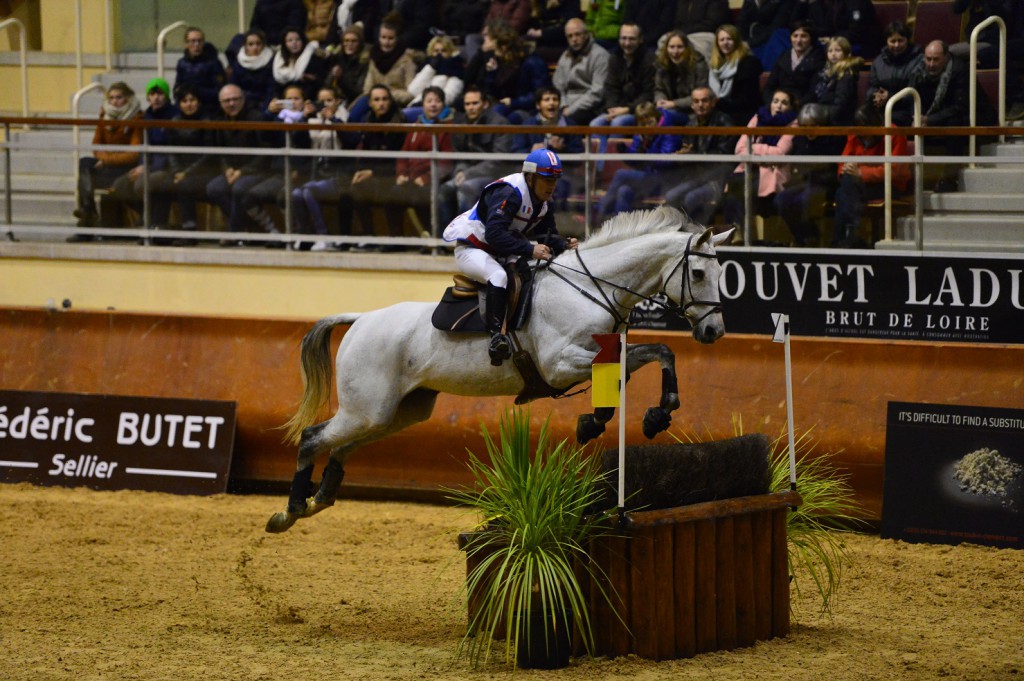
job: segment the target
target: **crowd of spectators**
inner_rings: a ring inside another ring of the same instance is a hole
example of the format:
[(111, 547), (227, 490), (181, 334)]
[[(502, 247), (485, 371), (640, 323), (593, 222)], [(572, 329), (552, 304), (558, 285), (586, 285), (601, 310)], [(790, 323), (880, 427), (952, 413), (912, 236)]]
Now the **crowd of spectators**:
[[(140, 153), (99, 151), (79, 163), (78, 226), (108, 225), (120, 218), (102, 215), (94, 194), (98, 188), (139, 212), (149, 192), (151, 227), (198, 230), (197, 201), (219, 208), (227, 230), (240, 235), (223, 245), (244, 244), (245, 232), (316, 234), (305, 246), (317, 251), (337, 248), (329, 236), (417, 236), (437, 221), (443, 225), (473, 204), (482, 187), (511, 169), (506, 160), (436, 162), (402, 152), (525, 152), (544, 147), (566, 153), (583, 151), (583, 136), (530, 130), (539, 126), (641, 126), (646, 131), (629, 137), (598, 136), (598, 150), (646, 155), (645, 161), (616, 164), (593, 207), (602, 218), (657, 197), (688, 212), (696, 221), (743, 221), (745, 167), (719, 161), (682, 162), (668, 155), (739, 154), (770, 156), (752, 172), (756, 214), (782, 217), (796, 245), (820, 244), (818, 205), (834, 206), (833, 245), (856, 246), (860, 211), (877, 190), (875, 166), (861, 162), (801, 167), (784, 162), (785, 155), (877, 155), (877, 138), (827, 135), (829, 125), (882, 125), (881, 112), (892, 95), (910, 85), (921, 94), (923, 127), (967, 125), (969, 79), (964, 46), (937, 41), (915, 45), (911, 26), (897, 21), (881, 27), (870, 0), (746, 0), (732, 13), (726, 0), (257, 0), (249, 26), (219, 53), (199, 27), (188, 27), (172, 85), (154, 78), (145, 91), (145, 110), (124, 82), (109, 87), (93, 143), (141, 145), (141, 129), (121, 125), (129, 119), (312, 123), (334, 126), (283, 133), (249, 129), (148, 129), (148, 145), (235, 148), (239, 154), (148, 153), (145, 168)], [(1018, 68), (1024, 58), (1024, 5), (1010, 0), (956, 0), (951, 7), (970, 26), (996, 13), (1008, 26), (1010, 117), (1023, 111)], [(432, 128), (406, 134), (359, 130), (353, 123), (401, 123), (522, 126), (521, 134), (448, 134)], [(934, 135), (924, 143), (950, 156), (966, 152), (963, 138)], [(983, 67), (994, 66), (997, 38), (985, 31), (978, 59)], [(943, 192), (957, 189), (956, 166), (948, 166), (930, 189)], [(906, 97), (892, 111), (895, 126), (912, 125), (912, 101)], [(567, 173), (553, 198), (564, 209), (575, 180)], [(332, 157), (335, 150), (387, 151), (393, 156)], [(709, 134), (708, 128), (745, 126), (752, 132), (738, 136)], [(286, 158), (273, 150), (286, 146), (326, 153)], [(283, 225), (285, 192), (291, 189), (291, 225)], [(794, 126), (793, 134), (758, 133), (757, 128)], [(894, 154), (907, 153), (906, 138), (895, 134)], [(669, 134), (661, 128), (692, 127), (693, 133)], [(336, 206), (337, 224), (329, 225), (327, 206)], [(895, 190), (907, 185), (901, 170)], [(993, 122), (987, 106), (981, 122)]]

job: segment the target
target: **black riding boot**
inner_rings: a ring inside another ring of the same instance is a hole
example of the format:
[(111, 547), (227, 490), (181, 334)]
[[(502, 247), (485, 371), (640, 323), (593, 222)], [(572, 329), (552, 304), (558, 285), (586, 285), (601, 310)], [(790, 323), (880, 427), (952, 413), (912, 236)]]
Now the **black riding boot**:
[(488, 283), (486, 297), (486, 316), (485, 321), (487, 330), (491, 335), (489, 350), (490, 361), (493, 366), (500, 366), (503, 360), (511, 358), (511, 344), (508, 336), (502, 333), (502, 326), (506, 315), (507, 299), (507, 290)]

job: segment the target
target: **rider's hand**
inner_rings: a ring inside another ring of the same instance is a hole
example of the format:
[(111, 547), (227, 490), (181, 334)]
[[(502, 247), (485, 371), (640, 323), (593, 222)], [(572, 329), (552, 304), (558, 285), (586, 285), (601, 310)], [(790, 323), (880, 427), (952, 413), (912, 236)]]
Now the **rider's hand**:
[(550, 259), (551, 255), (551, 249), (547, 245), (541, 244), (535, 244), (533, 248), (533, 259), (544, 260)]
[(578, 247), (579, 243), (578, 239), (573, 237), (569, 237), (566, 242), (567, 244), (566, 249), (575, 249)]

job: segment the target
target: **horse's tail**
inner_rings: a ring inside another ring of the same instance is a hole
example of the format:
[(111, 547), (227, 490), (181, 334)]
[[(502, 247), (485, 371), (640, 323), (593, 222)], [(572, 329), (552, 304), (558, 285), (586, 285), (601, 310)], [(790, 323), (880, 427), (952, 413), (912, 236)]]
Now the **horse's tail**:
[(337, 325), (353, 323), (360, 315), (353, 313), (345, 313), (319, 320), (305, 336), (301, 344), (301, 373), (304, 389), (302, 398), (297, 411), (283, 426), (286, 430), (285, 441), (298, 444), (303, 430), (314, 423), (321, 408), (327, 402), (332, 378), (330, 343), (332, 331)]

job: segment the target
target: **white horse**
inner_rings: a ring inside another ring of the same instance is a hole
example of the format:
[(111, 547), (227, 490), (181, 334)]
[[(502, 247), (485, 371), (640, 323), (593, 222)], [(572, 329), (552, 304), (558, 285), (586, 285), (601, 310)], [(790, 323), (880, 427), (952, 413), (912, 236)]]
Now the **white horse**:
[[(341, 314), (319, 320), (302, 341), (301, 366), (305, 389), (298, 411), (287, 424), (289, 439), (300, 446), (287, 509), (269, 518), (267, 532), (279, 532), (333, 504), (344, 475), (344, 462), (357, 448), (429, 418), (439, 392), (468, 396), (515, 395), (525, 388), (522, 376), (510, 361), (494, 368), (489, 361), (488, 344), (482, 334), (455, 334), (435, 329), (430, 322), (435, 303), (404, 303), (362, 314)], [(591, 334), (620, 331), (636, 303), (659, 294), (691, 321), (695, 340), (711, 344), (724, 334), (718, 286), (721, 271), (714, 247), (728, 239), (732, 231), (716, 236), (694, 224), (675, 208), (661, 207), (654, 210), (619, 214), (573, 251), (566, 251), (536, 271), (532, 314), (515, 336), (521, 349), (530, 352), (542, 378), (557, 389), (566, 390), (589, 379), (598, 348)], [(669, 412), (679, 407), (673, 353), (663, 344), (627, 346), (627, 371), (631, 373), (644, 364), (658, 359), (663, 369), (663, 392), (660, 407), (650, 409), (645, 417), (645, 433), (650, 437), (669, 426)], [(338, 409), (331, 419), (315, 424), (317, 415), (327, 402), (330, 385), (330, 338), (333, 327), (351, 323), (336, 357)], [(581, 418), (577, 433), (581, 442), (599, 434), (615, 409), (607, 408)], [(317, 494), (307, 500), (316, 456), (331, 451)]]

